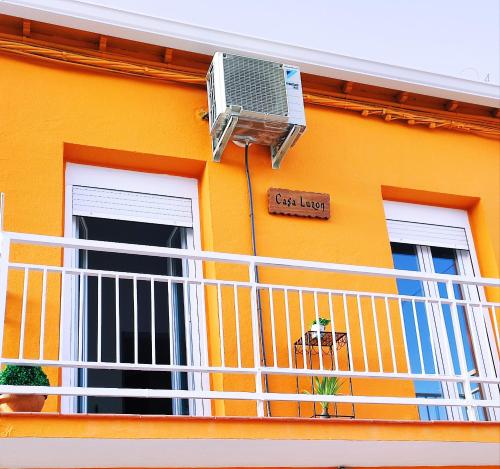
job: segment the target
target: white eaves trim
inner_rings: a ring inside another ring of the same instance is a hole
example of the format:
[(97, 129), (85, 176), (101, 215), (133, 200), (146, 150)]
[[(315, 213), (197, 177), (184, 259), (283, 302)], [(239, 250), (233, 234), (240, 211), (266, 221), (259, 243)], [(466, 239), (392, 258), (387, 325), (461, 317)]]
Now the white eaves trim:
[(222, 31), (211, 28), (109, 7), (81, 0), (0, 0), (0, 13), (94, 32), (122, 38), (211, 55), (217, 51), (237, 53), (298, 65), (303, 72), (400, 90), (495, 107), (500, 107), (500, 87), (494, 84), (470, 80), (346, 56), (323, 50), (307, 48), (231, 32)]

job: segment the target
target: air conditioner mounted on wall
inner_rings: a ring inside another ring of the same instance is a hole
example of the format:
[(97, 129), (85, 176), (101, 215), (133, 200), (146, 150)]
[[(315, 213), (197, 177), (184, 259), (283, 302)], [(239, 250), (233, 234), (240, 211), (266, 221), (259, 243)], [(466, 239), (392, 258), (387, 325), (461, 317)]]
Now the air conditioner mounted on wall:
[(272, 168), (278, 168), (286, 152), (297, 140), (306, 128), (300, 72), (297, 67), (252, 58), (217, 52), (214, 56), (207, 75), (207, 85), (209, 104), (209, 122), (212, 141), (213, 161), (220, 161), (224, 150), (229, 140), (242, 143), (254, 143), (269, 146), (271, 150)]

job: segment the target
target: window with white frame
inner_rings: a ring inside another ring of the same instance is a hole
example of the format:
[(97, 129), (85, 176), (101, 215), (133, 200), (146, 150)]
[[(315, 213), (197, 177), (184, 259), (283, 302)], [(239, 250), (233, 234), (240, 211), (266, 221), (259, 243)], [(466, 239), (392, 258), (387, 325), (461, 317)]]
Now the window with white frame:
[[(456, 312), (459, 322), (460, 338), (456, 333), (452, 319), (453, 310), (448, 303), (402, 300), (401, 304), (411, 372), (419, 374), (460, 374), (458, 347), (463, 348), (467, 369), (471, 375), (494, 373), (494, 359), (490, 348), (491, 328), (488, 315), (480, 308), (457, 305)], [(467, 211), (422, 205), (385, 201), (384, 206), (394, 265), (395, 269), (464, 276), (478, 276), (479, 270), (469, 223)], [(449, 298), (450, 292), (445, 282), (438, 282), (397, 279), (398, 294), (413, 297)], [(425, 398), (462, 398), (464, 391), (461, 383), (430, 381), (415, 381), (415, 396)], [(459, 420), (467, 418), (464, 410), (459, 408), (432, 406), (419, 406), (420, 416), (422, 420)], [(465, 285), (453, 284), (453, 296), (458, 300), (478, 301), (484, 294), (479, 288)], [(477, 383), (472, 383), (473, 398), (498, 398), (498, 389), (492, 386), (481, 386)], [(487, 420), (491, 417), (486, 410), (479, 409), (476, 417), (480, 420)]]
[[(67, 385), (90, 387), (127, 388), (142, 386), (153, 389), (201, 389), (208, 386), (207, 378), (194, 373), (181, 373), (174, 371), (130, 371), (125, 368), (111, 370), (98, 367), (103, 363), (167, 365), (199, 365), (206, 360), (205, 323), (202, 293), (194, 286), (171, 282), (153, 281), (153, 277), (197, 277), (202, 272), (198, 261), (182, 261), (178, 259), (140, 255), (140, 245), (192, 249), (200, 249), (200, 239), (197, 180), (189, 178), (72, 164), (68, 163), (66, 169), (66, 193), (65, 226), (66, 236), (101, 242), (121, 243), (137, 250), (137, 254), (103, 253), (98, 250), (68, 250), (64, 257), (65, 266), (79, 268), (82, 272), (97, 271), (106, 273), (100, 276), (82, 275), (65, 286), (66, 315), (62, 319), (71, 343), (64, 344), (63, 357), (69, 361), (77, 358), (97, 365), (79, 371), (70, 369), (63, 370), (63, 382)], [(209, 415), (210, 410), (202, 400), (127, 398), (118, 396), (104, 398), (90, 396), (81, 398), (65, 397), (62, 402), (63, 412)], [(130, 280), (132, 274), (145, 274), (149, 280), (140, 279)]]

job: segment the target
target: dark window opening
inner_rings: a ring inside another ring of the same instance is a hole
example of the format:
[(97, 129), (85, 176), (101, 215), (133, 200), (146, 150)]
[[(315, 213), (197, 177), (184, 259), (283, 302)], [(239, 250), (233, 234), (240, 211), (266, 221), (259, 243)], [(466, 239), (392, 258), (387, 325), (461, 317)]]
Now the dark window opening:
[[(172, 283), (172, 291), (168, 292), (168, 283), (155, 280), (153, 296), (151, 292), (151, 281), (137, 279), (137, 315), (134, 314), (134, 283), (132, 279), (117, 279), (102, 276), (101, 287), (101, 361), (112, 363), (131, 363), (152, 364), (154, 351), (156, 364), (186, 364), (183, 288), (181, 284)], [(85, 217), (78, 217), (80, 238), (152, 246), (181, 248), (185, 228), (137, 222)], [(79, 371), (79, 385), (87, 387), (129, 389), (187, 389), (187, 374), (161, 371), (112, 370), (88, 369)], [(182, 276), (182, 260), (148, 256), (80, 250), (79, 267), (118, 272)], [(140, 414), (189, 414), (187, 400), (162, 398), (98, 397), (79, 398), (79, 411), (91, 413)], [(84, 343), (86, 359), (91, 362), (98, 360), (98, 277), (88, 276), (85, 287), (86, 318)], [(173, 340), (174, 357), (170, 356), (171, 345), (169, 340)], [(170, 337), (171, 326), (175, 337)], [(169, 312), (169, 304), (174, 305)], [(156, 345), (152, 349), (153, 339)], [(117, 300), (119, 313), (117, 317)]]

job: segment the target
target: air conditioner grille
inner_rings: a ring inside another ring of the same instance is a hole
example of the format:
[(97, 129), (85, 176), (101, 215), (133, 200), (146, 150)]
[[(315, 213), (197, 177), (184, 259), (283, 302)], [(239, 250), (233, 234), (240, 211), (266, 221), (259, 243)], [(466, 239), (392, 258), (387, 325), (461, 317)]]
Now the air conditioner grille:
[(246, 57), (226, 55), (224, 59), (224, 77), (227, 105), (233, 105), (242, 106), (242, 110), (275, 115), (287, 116), (288, 109), (284, 75), (284, 71), (279, 64)]
[(216, 110), (215, 89), (213, 73), (214, 73), (213, 66), (211, 65), (207, 74), (208, 90), (209, 114), (209, 119), (210, 129), (214, 125), (216, 118)]

